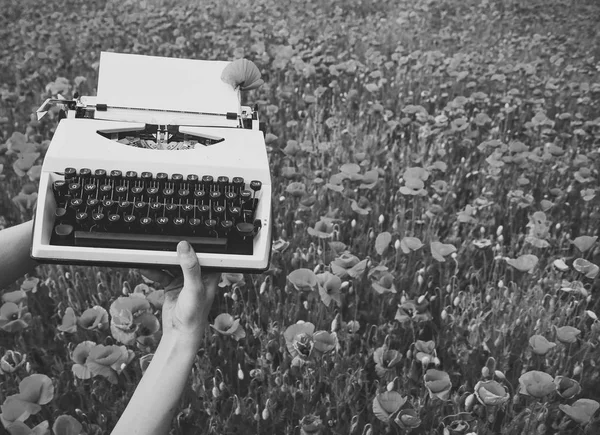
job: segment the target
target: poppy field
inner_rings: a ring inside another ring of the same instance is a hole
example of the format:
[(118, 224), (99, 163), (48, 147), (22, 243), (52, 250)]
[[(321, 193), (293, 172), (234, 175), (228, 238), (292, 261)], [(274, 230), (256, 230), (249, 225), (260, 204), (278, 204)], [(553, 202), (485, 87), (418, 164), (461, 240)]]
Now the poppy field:
[[(363, 434), (600, 434), (600, 182), (600, 5), (594, 0), (542, 0), (289, 1), (56, 0), (45, 2), (7, 0), (0, 21), (0, 229), (32, 219), (42, 162), (58, 120), (58, 106), (38, 122), (34, 112), (49, 96), (95, 95), (100, 51), (215, 60), (251, 59), (262, 73), (263, 86), (243, 93), (243, 103), (258, 104), (272, 171), (274, 236), (270, 269), (262, 275), (222, 274), (205, 339), (172, 426), (171, 434)], [(0, 433), (45, 435), (109, 434), (151, 360), (160, 337), (164, 290), (135, 269), (44, 265), (0, 292)]]

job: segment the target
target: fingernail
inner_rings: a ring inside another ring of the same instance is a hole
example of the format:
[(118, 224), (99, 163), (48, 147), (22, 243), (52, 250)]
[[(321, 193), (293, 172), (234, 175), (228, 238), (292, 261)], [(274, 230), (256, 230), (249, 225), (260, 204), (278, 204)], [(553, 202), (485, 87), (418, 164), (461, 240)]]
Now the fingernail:
[(188, 242), (186, 241), (180, 241), (177, 246), (177, 251), (182, 254), (186, 254), (190, 252), (191, 250), (191, 248)]

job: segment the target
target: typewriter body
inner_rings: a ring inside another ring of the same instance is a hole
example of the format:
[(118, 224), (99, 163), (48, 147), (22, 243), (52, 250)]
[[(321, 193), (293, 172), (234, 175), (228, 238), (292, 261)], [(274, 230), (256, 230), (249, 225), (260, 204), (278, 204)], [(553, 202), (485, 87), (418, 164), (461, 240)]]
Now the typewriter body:
[[(43, 163), (34, 226), (31, 256), (42, 262), (151, 267), (178, 265), (176, 247), (179, 240), (188, 240), (195, 249), (201, 265), (212, 269), (256, 272), (268, 269), (271, 246), (271, 179), (263, 133), (260, 129), (256, 111), (241, 105), (239, 90), (221, 80), (221, 73), (229, 62), (165, 58), (102, 52), (101, 56), (97, 96), (58, 102), (67, 108), (66, 117), (59, 122)], [(43, 114), (48, 108), (48, 100), (37, 112)]]

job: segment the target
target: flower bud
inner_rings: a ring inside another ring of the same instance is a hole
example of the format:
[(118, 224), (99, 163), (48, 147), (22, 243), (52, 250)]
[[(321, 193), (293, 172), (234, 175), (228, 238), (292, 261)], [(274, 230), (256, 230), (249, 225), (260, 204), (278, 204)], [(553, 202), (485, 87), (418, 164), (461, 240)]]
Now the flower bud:
[(487, 366), (485, 366), (481, 369), (481, 373), (483, 377), (488, 377), (489, 375), (489, 370)]
[(235, 415), (241, 415), (242, 411), (239, 402), (235, 409)]
[(286, 197), (282, 195), (283, 196), (280, 196), (279, 200), (280, 202), (284, 202), (286, 198)]
[(451, 293), (452, 289), (451, 283), (450, 285), (449, 283), (446, 287), (446, 289), (447, 293)]
[(456, 296), (453, 301), (453, 305), (456, 306), (458, 306), (460, 302), (460, 297), (458, 296)]
[(475, 395), (473, 394), (471, 394), (466, 398), (465, 403), (465, 409), (468, 413), (471, 410), (475, 402)]
[(446, 309), (442, 310), (441, 314), (441, 318), (442, 320), (446, 320), (448, 316), (448, 314), (446, 310), (444, 310)]
[(498, 379), (505, 380), (505, 376), (504, 373), (498, 370), (495, 370), (494, 374)]
[(218, 398), (220, 394), (219, 390), (215, 385), (212, 389), (212, 394), (214, 398)]
[[(498, 244), (501, 244), (504, 242), (504, 238), (502, 234), (498, 236), (497, 240)], [(500, 250), (500, 246), (498, 245), (497, 250)]]
[(433, 358), (433, 363), (436, 367), (439, 366), (440, 366), (441, 362), (437, 356)]
[(573, 376), (577, 376), (581, 374), (583, 368), (581, 364), (579, 364), (575, 366), (573, 370)]
[(264, 281), (263, 282), (260, 287), (260, 293), (261, 295), (264, 294), (267, 289), (267, 282), (266, 280)]
[(238, 369), (237, 376), (238, 374), (238, 379), (243, 380), (244, 378), (244, 373), (241, 368), (240, 364), (238, 364)]
[(417, 278), (418, 285), (421, 286), (423, 284), (424, 280), (424, 278), (419, 274)]
[(393, 381), (392, 381), (388, 383), (386, 389), (387, 387), (387, 391), (389, 392), (393, 391), (395, 382)]
[(382, 225), (383, 224), (385, 219), (383, 215), (384, 214), (380, 214), (379, 218), (378, 220), (380, 225)]
[(422, 295), (418, 298), (417, 302), (418, 304), (422, 304), (425, 300), (426, 299), (426, 295)]
[(455, 260), (456, 260), (457, 256), (457, 254), (458, 253), (454, 252), (451, 254), (451, 258)]
[(304, 307), (307, 311), (308, 309), (308, 301), (304, 301), (303, 304)]
[(235, 291), (231, 293), (231, 298), (235, 303), (238, 299), (238, 296), (237, 291), (236, 293)]
[(262, 412), (262, 418), (263, 420), (267, 420), (269, 418), (270, 414), (268, 408), (269, 407), (265, 407)]
[(491, 297), (492, 296), (488, 294), (487, 296), (486, 294), (486, 302), (489, 303), (490, 303), (492, 299)]
[(496, 233), (497, 237), (500, 237), (502, 235), (503, 231), (503, 226), (501, 225), (497, 228)]
[(394, 248), (397, 250), (399, 250), (401, 245), (401, 243), (399, 239), (397, 239), (394, 244)]
[(356, 221), (354, 218), (351, 222), (351, 227), (354, 228), (356, 227)]
[(225, 383), (222, 380), (219, 384), (219, 389), (220, 391), (224, 391), (226, 387)]
[(504, 283), (503, 280), (499, 280), (498, 283), (498, 288), (500, 288), (500, 289), (504, 287)]

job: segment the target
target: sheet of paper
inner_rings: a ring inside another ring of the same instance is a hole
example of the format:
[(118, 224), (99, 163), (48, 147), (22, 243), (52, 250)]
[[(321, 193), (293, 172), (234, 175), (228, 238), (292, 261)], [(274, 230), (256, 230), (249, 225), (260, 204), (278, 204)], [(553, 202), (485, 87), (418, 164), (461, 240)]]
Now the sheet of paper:
[(172, 58), (105, 52), (101, 52), (97, 97), (96, 102), (118, 107), (225, 114), (229, 112), (239, 113), (239, 96), (232, 86), (223, 82), (220, 77), (223, 70), (230, 62)]

